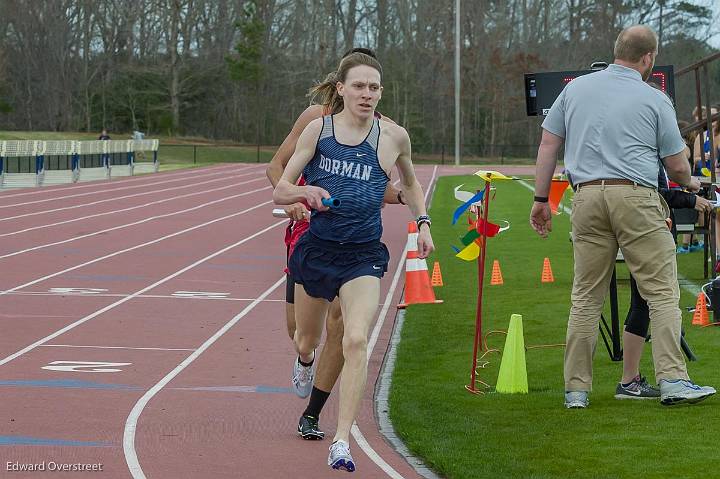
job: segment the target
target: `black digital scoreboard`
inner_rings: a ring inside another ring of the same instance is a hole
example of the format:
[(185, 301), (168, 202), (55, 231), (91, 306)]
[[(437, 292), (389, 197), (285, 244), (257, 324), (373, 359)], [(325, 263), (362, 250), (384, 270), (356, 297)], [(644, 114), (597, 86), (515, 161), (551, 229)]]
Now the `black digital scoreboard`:
[[(550, 108), (565, 86), (577, 77), (598, 71), (598, 68), (588, 70), (566, 71), (556, 72), (534, 73), (525, 74), (525, 87), (526, 109), (528, 116), (547, 115)], [(666, 66), (655, 66), (648, 82), (669, 95), (675, 104), (674, 70), (672, 65)]]

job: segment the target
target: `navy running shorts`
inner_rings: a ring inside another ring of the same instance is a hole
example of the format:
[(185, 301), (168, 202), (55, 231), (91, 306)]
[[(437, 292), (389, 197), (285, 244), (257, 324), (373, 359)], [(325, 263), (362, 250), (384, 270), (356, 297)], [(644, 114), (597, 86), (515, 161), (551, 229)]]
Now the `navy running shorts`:
[(295, 294), (294, 295), (295, 282), (293, 276), (288, 273), (286, 276), (286, 303), (290, 304), (294, 304), (294, 300)]
[(331, 302), (336, 298), (342, 285), (356, 278), (363, 276), (371, 276), (382, 278), (387, 270), (389, 259), (389, 253), (385, 245), (380, 241), (374, 241), (366, 243), (340, 243), (323, 240), (308, 232), (300, 238), (288, 262), (288, 269), (295, 282), (302, 285), (309, 296), (317, 298), (323, 298)]
[[(292, 276), (289, 272), (288, 268), (286, 271), (286, 304), (294, 304), (294, 294), (295, 282)], [(287, 244), (286, 261), (289, 260), (290, 252), (290, 246)]]

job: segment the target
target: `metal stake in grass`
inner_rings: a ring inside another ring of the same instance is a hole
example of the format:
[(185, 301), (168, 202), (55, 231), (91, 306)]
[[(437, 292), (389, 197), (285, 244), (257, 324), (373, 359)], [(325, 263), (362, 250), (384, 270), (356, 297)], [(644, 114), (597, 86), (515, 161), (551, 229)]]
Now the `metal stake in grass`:
[(484, 201), (482, 231), (478, 230), (480, 234), (482, 248), (478, 263), (478, 291), (475, 333), (470, 384), (465, 386), (468, 391), (474, 394), (480, 393), (476, 386), (477, 362), (478, 347), (480, 346), (483, 351), (486, 349), (483, 339), (482, 330), (482, 304), (485, 264), (487, 241), (487, 228), (489, 204), (490, 177), (493, 173), (488, 173), (488, 177), (485, 182), (483, 201)]

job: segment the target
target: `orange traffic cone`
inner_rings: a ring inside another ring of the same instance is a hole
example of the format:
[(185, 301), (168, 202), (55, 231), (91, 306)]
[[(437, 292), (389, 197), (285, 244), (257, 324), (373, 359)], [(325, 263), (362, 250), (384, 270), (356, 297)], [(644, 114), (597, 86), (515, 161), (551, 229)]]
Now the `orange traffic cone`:
[(695, 310), (693, 315), (692, 324), (693, 325), (705, 326), (710, 324), (706, 301), (706, 295), (701, 291), (698, 295)]
[(554, 278), (553, 273), (551, 267), (549, 258), (545, 257), (544, 260), (542, 273), (541, 280), (542, 283), (549, 283), (554, 282)]
[(414, 222), (408, 222), (408, 235), (406, 265), (406, 275), (404, 301), (396, 307), (403, 308), (411, 304), (422, 303), (442, 303), (442, 300), (437, 300), (433, 291), (428, 271), (426, 260), (418, 258), (418, 248), (417, 241), (418, 233), (417, 224)]
[(500, 285), (504, 284), (498, 260), (494, 260), (493, 263), (491, 276), (491, 280), (490, 285)]
[(434, 287), (440, 287), (444, 285), (440, 268), (439, 262), (435, 261), (434, 263), (432, 275), (431, 280), (431, 285)]

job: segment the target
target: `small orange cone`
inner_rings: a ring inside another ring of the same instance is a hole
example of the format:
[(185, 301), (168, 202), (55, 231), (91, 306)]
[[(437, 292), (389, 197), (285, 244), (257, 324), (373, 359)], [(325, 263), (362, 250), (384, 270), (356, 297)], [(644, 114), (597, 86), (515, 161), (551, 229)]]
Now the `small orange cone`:
[(439, 262), (435, 261), (434, 263), (432, 275), (431, 280), (431, 285), (434, 287), (440, 287), (444, 285), (440, 268)]
[(706, 295), (701, 291), (698, 295), (695, 310), (693, 315), (692, 324), (693, 325), (705, 326), (710, 324), (706, 301)]
[(545, 257), (544, 260), (542, 273), (541, 280), (542, 283), (550, 283), (554, 282), (554, 278), (553, 273), (551, 267), (549, 258)]
[(405, 283), (404, 301), (396, 306), (401, 309), (411, 304), (424, 303), (441, 303), (444, 301), (436, 299), (431, 283), (426, 260), (418, 258), (418, 246), (417, 242), (418, 234), (417, 224), (413, 221), (408, 223), (408, 234)]
[(500, 285), (504, 284), (498, 260), (494, 260), (493, 263), (491, 277), (491, 285)]

